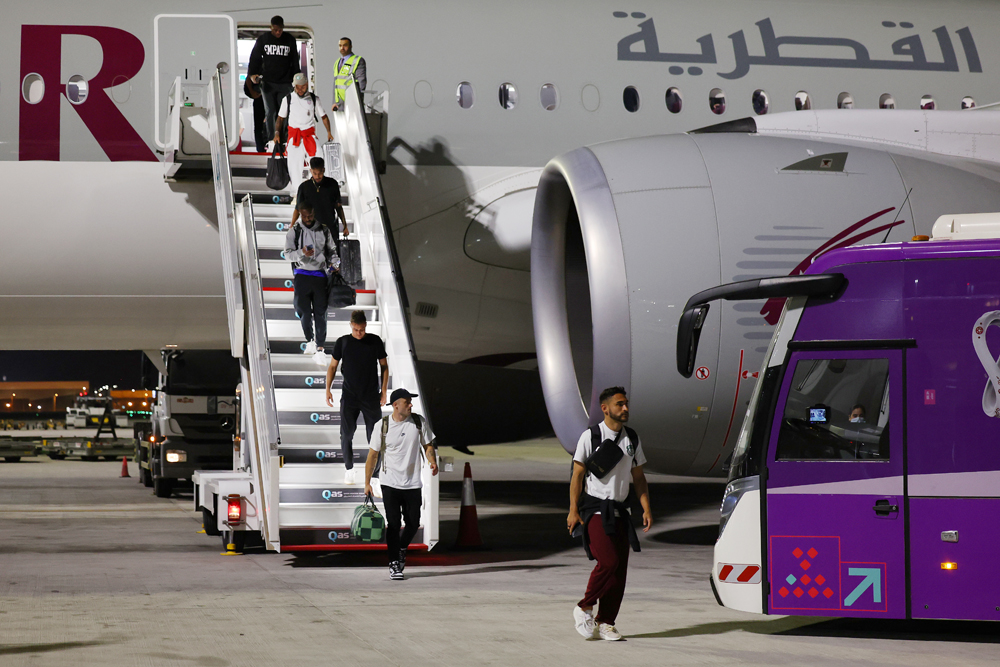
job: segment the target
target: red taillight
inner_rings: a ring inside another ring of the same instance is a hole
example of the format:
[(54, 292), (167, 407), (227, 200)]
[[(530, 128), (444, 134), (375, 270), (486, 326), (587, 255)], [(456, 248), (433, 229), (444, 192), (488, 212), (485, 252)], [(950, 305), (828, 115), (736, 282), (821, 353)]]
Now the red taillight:
[(237, 523), (242, 523), (242, 504), (240, 496), (230, 496), (227, 498), (228, 506), (228, 520), (230, 524)]

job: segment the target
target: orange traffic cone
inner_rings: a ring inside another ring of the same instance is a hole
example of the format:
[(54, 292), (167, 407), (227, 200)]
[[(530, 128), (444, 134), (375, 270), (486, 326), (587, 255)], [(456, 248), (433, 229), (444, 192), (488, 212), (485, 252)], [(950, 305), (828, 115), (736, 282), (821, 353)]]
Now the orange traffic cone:
[(465, 462), (458, 536), (455, 545), (454, 549), (471, 549), (484, 546), (479, 530), (475, 496), (470, 463)]
[(128, 460), (127, 456), (123, 456), (122, 467), (120, 478), (126, 478), (130, 477), (128, 469)]

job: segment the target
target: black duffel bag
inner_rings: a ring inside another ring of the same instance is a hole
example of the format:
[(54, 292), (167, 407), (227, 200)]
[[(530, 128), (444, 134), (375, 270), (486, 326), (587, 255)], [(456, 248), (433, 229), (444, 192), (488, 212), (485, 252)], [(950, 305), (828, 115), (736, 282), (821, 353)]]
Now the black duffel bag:
[(271, 155), (267, 160), (266, 184), (270, 189), (277, 190), (281, 190), (286, 189), (290, 182), (290, 178), (287, 164), (287, 160), (284, 155), (285, 149), (285, 144), (276, 143)]
[(335, 272), (329, 275), (328, 283), (329, 287), (328, 304), (328, 308), (341, 308), (356, 305), (356, 292), (354, 288), (345, 283), (339, 272)]

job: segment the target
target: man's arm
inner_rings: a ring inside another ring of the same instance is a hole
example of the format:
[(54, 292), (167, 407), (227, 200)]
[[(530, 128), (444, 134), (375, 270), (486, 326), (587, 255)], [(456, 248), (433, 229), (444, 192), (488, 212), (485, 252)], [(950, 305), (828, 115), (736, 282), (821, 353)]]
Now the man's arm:
[(425, 452), (429, 466), (432, 471), (432, 475), (438, 475), (438, 467), (436, 459), (436, 453), (433, 444), (426, 444), (425, 447)]
[(280, 115), (275, 118), (275, 130), (274, 139), (275, 143), (280, 143), (280, 136), (282, 125), (284, 119)]
[(290, 57), (292, 58), (292, 63), (293, 75), (301, 72), (301, 62), (299, 56), (299, 52), (297, 46), (297, 42), (293, 36), (290, 42), (292, 42), (291, 49)]
[(387, 389), (389, 376), (387, 358), (379, 359), (379, 363), (381, 366), (381, 376), (382, 380), (381, 391), (380, 405), (384, 406), (387, 402)]
[(339, 362), (336, 358), (332, 358), (327, 370), (326, 377), (326, 383), (325, 394), (326, 402), (330, 407), (334, 407), (331, 390), (333, 382), (339, 363)]
[(304, 255), (304, 251), (301, 249), (296, 247), (294, 237), (294, 230), (290, 225), (290, 227), (286, 234), (284, 254), (286, 261), (295, 262), (301, 261)]
[(571, 533), (577, 524), (582, 524), (582, 520), (579, 512), (578, 505), (579, 499), (583, 491), (583, 484), (586, 470), (583, 464), (578, 461), (573, 461), (573, 472), (570, 487), (570, 506), (569, 513), (567, 517), (567, 529)]
[(254, 83), (259, 83), (262, 70), (263, 48), (263, 38), (258, 38), (256, 41), (251, 53), (248, 65), (248, 76), (251, 77)]
[(365, 495), (374, 494), (371, 485), (371, 480), (378, 458), (378, 451), (374, 449), (369, 448), (365, 466)]
[(328, 141), (332, 142), (333, 138), (331, 126), (329, 118), (326, 114), (322, 116), (322, 121), (328, 135)]
[(366, 62), (364, 58), (359, 58), (355, 73), (355, 78), (358, 82), (361, 91), (366, 90), (367, 81), (366, 66)]
[(635, 466), (631, 471), (636, 492), (643, 510), (643, 531), (648, 532), (652, 524), (652, 517), (649, 496), (648, 484), (643, 471), (643, 466)]
[(343, 236), (348, 238), (349, 234), (349, 230), (346, 221), (346, 217), (344, 209), (340, 201), (338, 201), (335, 205), (338, 214), (342, 223), (343, 227)]

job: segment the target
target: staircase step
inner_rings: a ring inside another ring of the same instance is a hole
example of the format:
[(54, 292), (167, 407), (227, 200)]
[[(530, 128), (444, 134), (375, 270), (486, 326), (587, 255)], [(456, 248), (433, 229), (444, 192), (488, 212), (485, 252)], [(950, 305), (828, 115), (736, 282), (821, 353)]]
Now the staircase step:
[[(304, 446), (287, 446), (283, 445), (279, 447), (279, 455), (284, 457), (284, 467), (280, 470), (324, 470), (328, 468), (336, 472), (322, 474), (327, 475), (331, 474), (340, 476), (333, 478), (342, 480), (344, 471), (343, 454), (340, 448), (338, 433), (337, 444), (325, 448)], [(362, 469), (367, 458), (368, 448), (364, 441), (364, 431), (361, 431), (361, 443), (358, 439), (356, 432), (354, 445), (353, 458), (356, 468), (360, 465)], [(302, 473), (306, 476), (312, 473)], [(304, 482), (313, 480), (303, 479)]]
[[(313, 409), (306, 408), (299, 410), (278, 410), (278, 418), (279, 430), (283, 431), (283, 426), (300, 426), (314, 428), (322, 428), (339, 427), (341, 422), (339, 409), (327, 407), (323, 409)], [(391, 406), (383, 406), (382, 411), (383, 416), (391, 414)], [(363, 420), (359, 416), (359, 424), (363, 426)]]
[[(368, 550), (377, 551), (386, 549), (385, 542), (369, 543), (351, 536), (349, 522), (340, 525), (312, 526), (293, 526), (282, 520), (279, 535), (283, 552), (308, 551)], [(420, 527), (410, 545), (410, 550), (427, 550), (428, 546), (424, 542), (424, 528)]]
[[(299, 318), (291, 304), (268, 304), (265, 308), (265, 317), (268, 321), (275, 320), (294, 320), (298, 322)], [(359, 309), (356, 305), (339, 308), (329, 308), (327, 312), (327, 321), (331, 322), (335, 321), (340, 322), (349, 322), (353, 311)], [(364, 311), (367, 321), (370, 323), (378, 321), (378, 313), (377, 308), (369, 307), (360, 309)]]
[[(313, 410), (324, 411), (330, 409), (325, 400), (325, 391), (308, 388), (275, 388), (275, 403), (279, 412), (285, 410)], [(339, 409), (340, 389), (333, 389), (331, 393), (334, 404)]]
[[(279, 491), (279, 501), (283, 510), (289, 505), (316, 505), (324, 507), (335, 507), (339, 509), (344, 505), (350, 505), (351, 511), (365, 500), (364, 484), (345, 485), (332, 482), (328, 484), (288, 484), (282, 482)], [(363, 478), (363, 472), (359, 476)]]

